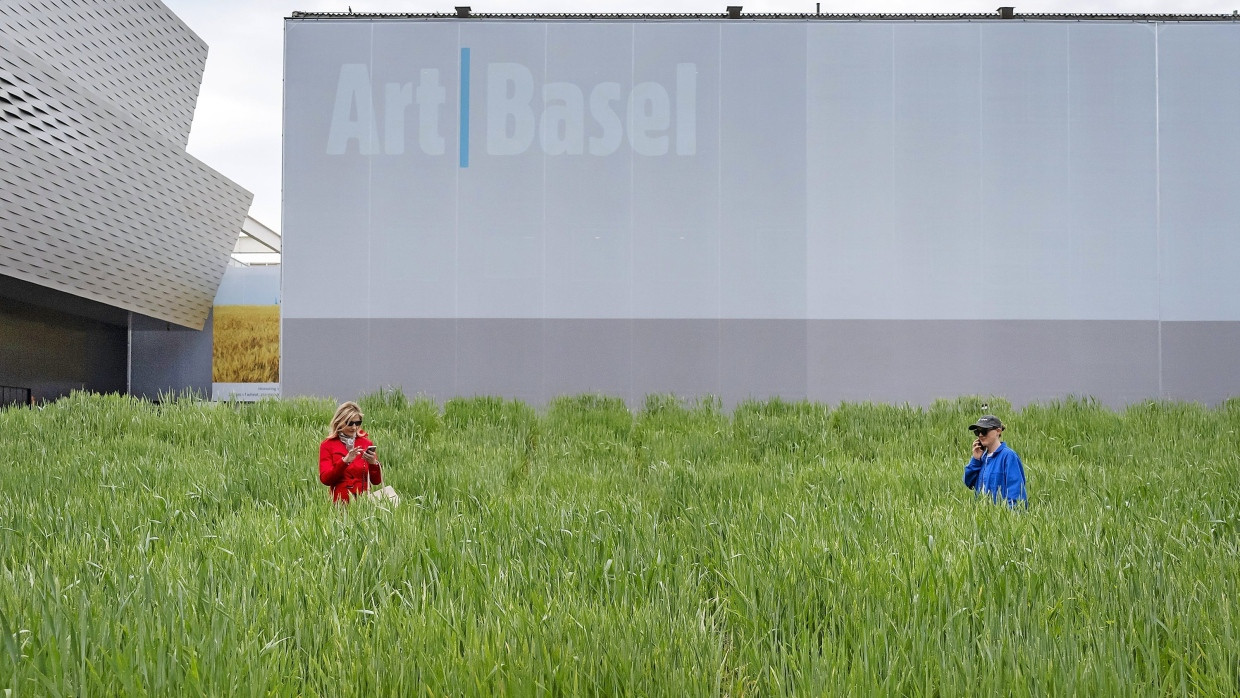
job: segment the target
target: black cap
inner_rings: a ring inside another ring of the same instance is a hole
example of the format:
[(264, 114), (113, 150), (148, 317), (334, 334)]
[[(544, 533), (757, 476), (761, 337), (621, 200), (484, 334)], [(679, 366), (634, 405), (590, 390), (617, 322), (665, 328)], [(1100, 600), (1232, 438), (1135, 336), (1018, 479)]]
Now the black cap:
[(975, 432), (980, 430), (1003, 429), (1004, 425), (995, 415), (982, 415), (974, 424), (969, 426), (968, 429)]

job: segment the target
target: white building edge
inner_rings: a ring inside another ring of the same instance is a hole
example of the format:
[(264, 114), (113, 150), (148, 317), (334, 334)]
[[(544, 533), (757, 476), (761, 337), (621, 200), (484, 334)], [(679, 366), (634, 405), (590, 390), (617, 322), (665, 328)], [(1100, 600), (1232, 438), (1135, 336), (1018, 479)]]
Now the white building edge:
[(231, 257), (235, 266), (271, 266), (280, 264), (281, 240), (280, 234), (254, 218), (247, 215), (244, 221)]

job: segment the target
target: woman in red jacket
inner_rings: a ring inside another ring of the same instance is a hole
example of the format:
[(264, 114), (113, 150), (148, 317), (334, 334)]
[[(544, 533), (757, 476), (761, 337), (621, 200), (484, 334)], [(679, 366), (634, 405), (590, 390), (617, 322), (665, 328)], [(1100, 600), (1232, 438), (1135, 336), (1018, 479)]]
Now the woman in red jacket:
[(370, 484), (380, 484), (382, 480), (380, 464), (375, 455), (375, 446), (366, 433), (361, 430), (363, 414), (356, 402), (348, 401), (338, 407), (331, 421), (328, 438), (321, 442), (319, 462), (321, 482), (331, 488), (334, 501), (347, 502), (352, 494), (368, 491)]

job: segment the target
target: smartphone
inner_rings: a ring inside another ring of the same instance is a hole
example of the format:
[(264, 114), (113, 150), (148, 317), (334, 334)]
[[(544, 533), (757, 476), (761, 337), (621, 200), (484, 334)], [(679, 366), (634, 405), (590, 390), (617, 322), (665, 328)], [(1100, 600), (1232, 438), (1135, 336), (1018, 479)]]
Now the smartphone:
[(366, 451), (367, 453), (371, 454), (375, 453), (376, 449), (376, 446), (372, 445), (368, 447), (367, 446)]

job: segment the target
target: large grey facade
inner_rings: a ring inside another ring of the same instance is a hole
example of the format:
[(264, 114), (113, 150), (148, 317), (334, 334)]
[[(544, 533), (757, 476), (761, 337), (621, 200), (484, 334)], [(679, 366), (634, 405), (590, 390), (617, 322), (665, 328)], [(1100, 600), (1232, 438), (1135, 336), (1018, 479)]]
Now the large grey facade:
[(540, 403), (559, 394), (601, 391), (639, 402), (646, 393), (714, 394), (730, 404), (749, 397), (927, 402), (963, 394), (1001, 395), (1019, 403), (1087, 394), (1116, 406), (1157, 397), (1215, 402), (1240, 393), (1240, 207), (1230, 195), (1240, 180), (1240, 25), (1229, 17), (832, 18), (476, 17), (302, 15), (286, 21), (283, 392), (348, 397), (390, 385), (435, 396), (498, 394)]
[[(140, 394), (210, 386), (209, 331), (205, 333), (212, 301), (252, 195), (185, 152), (207, 46), (158, 0), (44, 0), (0, 3), (0, 259), (0, 277), (10, 281), (0, 288), (0, 322), (13, 329), (41, 313), (49, 328), (86, 321), (91, 330), (64, 344), (61, 331), (19, 333), (2, 349), (15, 359), (0, 366), (0, 383), (31, 386), (39, 397), (55, 397), (69, 387), (102, 390), (131, 389)], [(104, 368), (81, 371), (86, 356)], [(123, 351), (112, 351), (116, 336), (123, 337)], [(209, 359), (200, 361), (204, 341)], [(48, 359), (69, 352), (63, 360)]]

